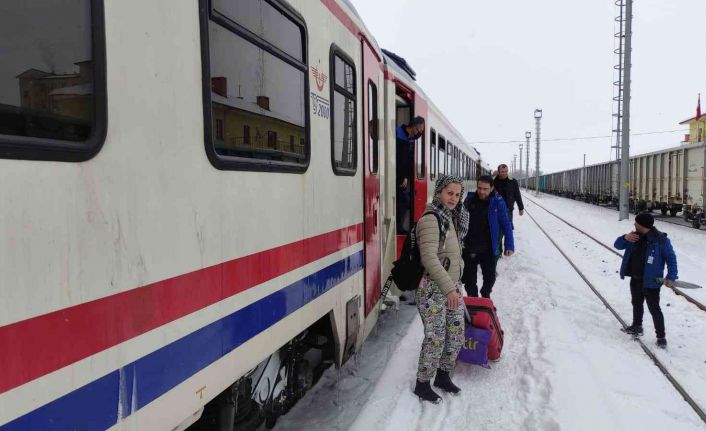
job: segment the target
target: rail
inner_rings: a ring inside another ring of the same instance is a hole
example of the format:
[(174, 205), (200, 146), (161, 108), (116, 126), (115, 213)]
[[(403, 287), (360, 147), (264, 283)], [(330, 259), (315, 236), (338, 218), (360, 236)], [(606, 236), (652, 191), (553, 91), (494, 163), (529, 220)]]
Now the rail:
[[(528, 200), (543, 210), (561, 221), (584, 235), (600, 245), (609, 251), (622, 259), (622, 254), (618, 252), (612, 247), (605, 244), (604, 243), (556, 214), (532, 199), (528, 198), (525, 194), (524, 198)], [(689, 302), (706, 313), (706, 306), (686, 293), (682, 290), (676, 287), (670, 287), (671, 290), (677, 295), (681, 296)]]
[[(665, 377), (695, 412), (704, 423), (706, 423), (706, 413), (696, 402), (676, 379), (667, 369), (666, 367), (643, 341), (638, 338), (634, 338), (640, 345), (644, 352), (653, 362)], [(605, 298), (593, 285), (582, 272), (546, 231), (529, 212), (525, 209), (529, 217), (549, 240), (593, 292), (602, 302), (605, 306), (620, 323), (624, 328), (628, 327), (626, 323)]]

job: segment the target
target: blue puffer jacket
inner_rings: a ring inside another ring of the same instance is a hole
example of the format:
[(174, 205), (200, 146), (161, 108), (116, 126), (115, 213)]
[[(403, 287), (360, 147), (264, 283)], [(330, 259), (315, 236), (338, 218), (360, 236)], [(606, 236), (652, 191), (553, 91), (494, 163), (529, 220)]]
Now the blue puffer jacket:
[[(502, 197), (496, 193), (494, 191), (489, 198), (488, 216), (491, 239), (494, 249), (494, 255), (497, 256), (501, 254), (500, 241), (500, 228), (504, 233), (504, 249), (514, 251), (514, 242), (512, 225), (509, 219), (507, 207)], [(470, 203), (476, 194), (475, 192), (469, 192), (464, 202), (464, 206), (468, 209), (470, 208)]]
[[(646, 234), (648, 242), (646, 253), (643, 288), (658, 288), (663, 284), (656, 281), (657, 278), (664, 278), (675, 281), (678, 277), (678, 273), (676, 256), (670, 241), (665, 234), (653, 228)], [(624, 236), (620, 236), (615, 240), (614, 247), (619, 250), (625, 250), (620, 270), (621, 279), (623, 279), (627, 273), (628, 266), (630, 257), (635, 248), (635, 244), (624, 239)], [(664, 275), (664, 267), (666, 263), (668, 270), (666, 277)]]

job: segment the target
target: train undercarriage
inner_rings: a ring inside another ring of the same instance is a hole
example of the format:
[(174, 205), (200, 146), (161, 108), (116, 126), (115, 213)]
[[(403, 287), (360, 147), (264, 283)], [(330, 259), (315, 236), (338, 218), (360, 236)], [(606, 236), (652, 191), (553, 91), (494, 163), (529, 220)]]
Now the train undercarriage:
[(335, 348), (333, 334), (329, 321), (330, 316), (326, 315), (279, 349), (234, 383), (205, 406), (199, 420), (189, 427), (187, 431), (255, 431), (264, 427), (268, 429), (273, 427), (279, 417), (289, 411), (319, 379), (325, 370), (335, 363)]

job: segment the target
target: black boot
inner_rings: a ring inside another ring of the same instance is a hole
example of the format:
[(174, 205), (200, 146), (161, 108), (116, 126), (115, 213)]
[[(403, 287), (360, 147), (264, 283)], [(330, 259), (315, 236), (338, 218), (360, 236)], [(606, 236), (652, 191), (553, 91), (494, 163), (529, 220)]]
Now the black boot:
[(620, 329), (624, 332), (631, 335), (636, 336), (642, 336), (644, 332), (642, 326), (633, 324), (633, 325)]
[(431, 388), (429, 381), (423, 382), (417, 380), (416, 385), (414, 390), (414, 394), (418, 396), (422, 400), (431, 402), (435, 404), (439, 403), (441, 401), (441, 397)]
[(444, 370), (438, 369), (433, 385), (447, 392), (455, 394), (459, 393), (462, 390), (452, 382), (450, 378), (449, 372)]

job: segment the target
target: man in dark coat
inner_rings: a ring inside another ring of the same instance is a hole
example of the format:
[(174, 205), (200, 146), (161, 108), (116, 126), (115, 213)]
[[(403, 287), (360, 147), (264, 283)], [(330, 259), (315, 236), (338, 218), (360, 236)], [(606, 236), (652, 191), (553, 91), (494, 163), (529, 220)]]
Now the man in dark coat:
[(510, 221), (512, 224), (515, 202), (519, 209), (519, 214), (521, 217), (524, 213), (524, 207), (521, 196), (519, 185), (517, 180), (509, 178), (508, 173), (508, 165), (502, 164), (498, 166), (497, 176), (494, 179), (494, 186), (496, 191), (504, 200), (507, 208)]
[(396, 130), (396, 169), (397, 191), (397, 203), (396, 207), (397, 233), (402, 234), (408, 232), (411, 222), (410, 218), (411, 208), (411, 199), (410, 192), (412, 187), (414, 155), (414, 148), (415, 140), (423, 135), (425, 128), (425, 123), (424, 118), (418, 116), (412, 119), (409, 124), (399, 126)]
[[(643, 304), (645, 300), (652, 316), (657, 338), (657, 346), (666, 348), (666, 344), (664, 318), (659, 304), (660, 296), (660, 289), (662, 282), (669, 287), (673, 287), (673, 283), (678, 277), (677, 262), (675, 254), (670, 241), (665, 234), (654, 228), (654, 217), (648, 213), (640, 213), (635, 218), (635, 231), (618, 237), (613, 246), (619, 250), (625, 250), (620, 271), (620, 277), (630, 276), (631, 301), (633, 306), (633, 318), (632, 325), (624, 329), (626, 333), (636, 336), (643, 334), (642, 321), (644, 311)], [(668, 271), (665, 278), (664, 274), (664, 268), (666, 264)]]

